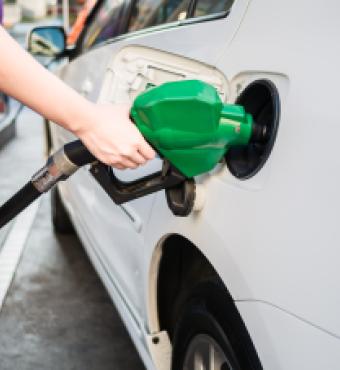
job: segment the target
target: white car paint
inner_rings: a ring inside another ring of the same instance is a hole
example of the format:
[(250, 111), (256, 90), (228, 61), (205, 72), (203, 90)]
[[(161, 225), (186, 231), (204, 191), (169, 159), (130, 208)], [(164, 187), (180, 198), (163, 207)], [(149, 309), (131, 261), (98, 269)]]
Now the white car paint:
[[(338, 369), (340, 361), (340, 337), (339, 254), (340, 236), (338, 231), (339, 187), (338, 123), (340, 119), (338, 107), (339, 65), (340, 60), (338, 2), (329, 0), (325, 6), (313, 4), (308, 0), (279, 2), (267, 0), (237, 0), (228, 18), (172, 28), (160, 28), (148, 33), (141, 32), (87, 52), (62, 69), (59, 75), (78, 91), (85, 91), (90, 100), (114, 101), (133, 98), (118, 83), (113, 71), (129, 44), (142, 60), (150, 50), (134, 47), (138, 45), (154, 49), (181, 56), (184, 64), (191, 58), (193, 64), (202, 63), (202, 69), (212, 67), (224, 78), (223, 88), (226, 101), (233, 102), (237, 96), (251, 81), (263, 77), (273, 81), (279, 91), (282, 111), (278, 136), (270, 157), (262, 170), (249, 180), (238, 180), (222, 165), (197, 180), (204, 190), (206, 200), (202, 211), (184, 219), (175, 218), (167, 207), (163, 192), (130, 202), (124, 209), (114, 206), (84, 168), (60, 188), (77, 229), (92, 260), (115, 302), (148, 369), (154, 369), (150, 353), (156, 357), (148, 336), (160, 330), (157, 319), (156, 292), (157, 264), (161, 255), (161, 242), (165, 236), (174, 233), (183, 235), (199, 248), (218, 272), (235, 300), (265, 369)], [(56, 147), (73, 138), (65, 131), (53, 126), (53, 140)], [(160, 166), (158, 159), (129, 176), (139, 177), (145, 171), (152, 171)], [(168, 347), (162, 350), (168, 354)]]

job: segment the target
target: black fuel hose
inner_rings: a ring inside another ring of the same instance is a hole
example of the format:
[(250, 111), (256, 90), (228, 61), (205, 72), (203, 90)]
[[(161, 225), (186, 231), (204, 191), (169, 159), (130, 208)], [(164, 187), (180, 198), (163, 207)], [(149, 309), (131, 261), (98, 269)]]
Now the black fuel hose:
[(25, 186), (21, 188), (18, 192), (5, 203), (0, 207), (0, 229), (10, 221), (23, 210), (36, 200), (41, 194), (34, 186), (30, 181)]
[(83, 144), (80, 140), (78, 140), (67, 144), (49, 157), (44, 167), (39, 170), (31, 179), (28, 183), (24, 186), (6, 202), (0, 207), (0, 228), (8, 223), (42, 194), (50, 190), (57, 182), (65, 180), (80, 168), (85, 165), (96, 161), (96, 159)]

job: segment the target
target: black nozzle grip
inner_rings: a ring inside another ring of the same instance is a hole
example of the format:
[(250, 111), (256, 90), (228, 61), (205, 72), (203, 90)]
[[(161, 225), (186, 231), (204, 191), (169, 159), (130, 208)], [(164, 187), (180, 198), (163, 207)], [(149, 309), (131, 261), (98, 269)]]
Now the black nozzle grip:
[(80, 140), (75, 140), (77, 141), (74, 141), (64, 145), (64, 152), (71, 162), (80, 167), (93, 162), (97, 161), (97, 160), (92, 154), (85, 146)]

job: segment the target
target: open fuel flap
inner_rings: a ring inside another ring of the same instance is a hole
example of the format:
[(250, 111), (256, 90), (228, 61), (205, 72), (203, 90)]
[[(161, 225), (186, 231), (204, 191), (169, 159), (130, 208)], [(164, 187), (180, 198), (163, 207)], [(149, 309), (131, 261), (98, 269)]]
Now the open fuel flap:
[(242, 179), (251, 177), (261, 168), (268, 157), (276, 137), (279, 115), (279, 107), (278, 96), (274, 85), (268, 80), (257, 80), (246, 87), (234, 104), (224, 104), (229, 98), (229, 84), (224, 75), (214, 67), (180, 56), (141, 46), (128, 46), (118, 53), (108, 67), (100, 97), (100, 102), (133, 102), (131, 117), (143, 135), (162, 157), (162, 168), (150, 175), (144, 168), (133, 172), (138, 180), (132, 180), (121, 173), (122, 179), (111, 169), (105, 169), (101, 166), (92, 168), (91, 172), (115, 202), (119, 204), (165, 189), (167, 202), (172, 212), (178, 216), (186, 216), (195, 208), (195, 200), (199, 198), (194, 177), (211, 170), (225, 156), (228, 167), (235, 177)]
[(127, 46), (119, 51), (108, 66), (103, 85), (99, 99), (100, 102), (132, 102), (136, 97), (150, 86), (157, 86), (169, 81), (192, 80), (201, 80), (214, 86), (223, 101), (227, 99), (229, 87), (228, 83), (224, 75), (214, 67), (208, 65), (197, 61), (170, 53), (147, 47), (139, 46)]
[[(127, 46), (119, 51), (108, 66), (99, 99), (101, 103), (133, 102), (135, 98), (151, 87), (160, 85), (164, 83), (185, 80), (200, 80), (214, 86), (222, 102), (227, 99), (229, 88), (228, 82), (223, 74), (214, 67), (185, 57), (143, 46)], [(178, 184), (166, 190), (166, 197), (169, 207), (175, 215), (182, 216), (188, 215), (192, 209), (196, 193), (196, 187), (193, 179), (188, 178)], [(119, 176), (119, 180), (133, 185), (136, 180), (145, 176), (147, 185), (162, 187), (160, 179), (153, 183), (148, 180), (148, 176), (158, 171), (163, 174), (169, 170), (173, 171), (167, 161), (156, 160), (145, 166), (133, 171), (116, 171), (108, 168), (106, 192), (110, 188), (110, 184)], [(100, 169), (101, 176), (105, 170)], [(179, 176), (175, 171), (174, 176)], [(140, 212), (146, 212), (141, 208)]]
[(259, 78), (246, 85), (237, 98), (235, 103), (243, 106), (247, 112), (251, 114), (256, 124), (257, 133), (247, 145), (243, 146), (235, 146), (229, 149), (226, 155), (226, 162), (229, 170), (236, 178), (243, 179), (248, 179), (258, 173), (264, 165), (269, 157), (275, 142), (278, 130), (280, 117), (280, 100), (278, 91), (274, 83), (267, 78)]

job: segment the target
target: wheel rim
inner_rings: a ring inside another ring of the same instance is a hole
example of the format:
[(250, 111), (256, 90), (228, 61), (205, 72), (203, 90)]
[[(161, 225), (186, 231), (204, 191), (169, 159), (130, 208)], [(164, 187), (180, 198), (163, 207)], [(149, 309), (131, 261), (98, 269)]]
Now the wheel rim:
[(185, 357), (184, 362), (184, 370), (233, 370), (234, 368), (230, 363), (226, 355), (222, 349), (219, 345), (211, 336), (204, 334), (199, 334), (192, 339), (188, 346)]

